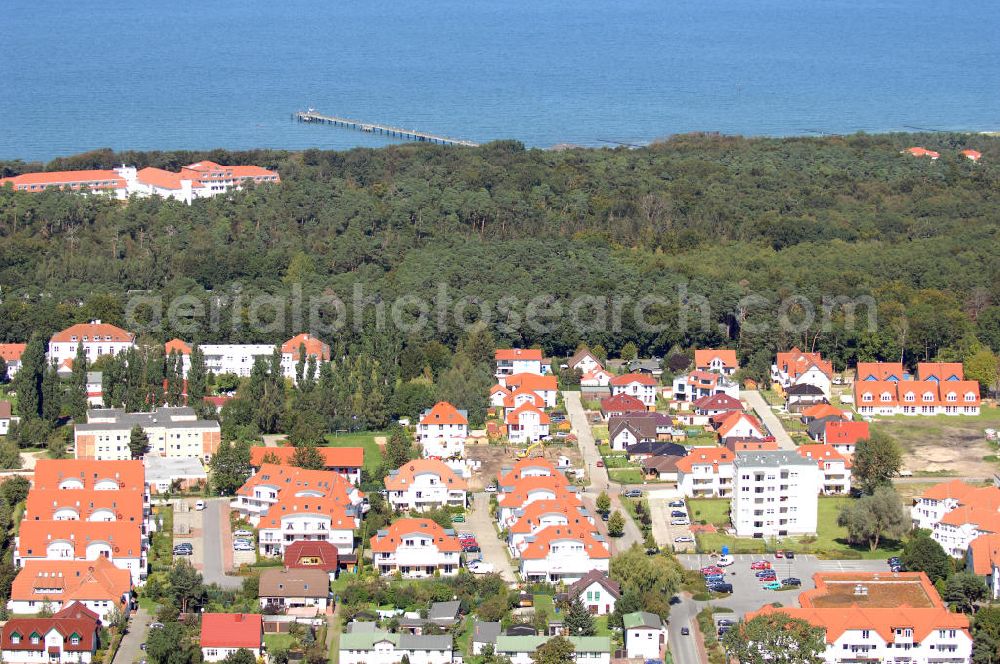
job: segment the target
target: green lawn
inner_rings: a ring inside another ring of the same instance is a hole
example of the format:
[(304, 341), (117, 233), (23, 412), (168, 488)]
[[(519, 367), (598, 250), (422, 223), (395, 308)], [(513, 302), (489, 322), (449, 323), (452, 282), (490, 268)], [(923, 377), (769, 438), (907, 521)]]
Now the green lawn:
[(607, 441), (609, 438), (609, 431), (607, 425), (596, 425), (592, 426), (592, 430), (595, 440), (602, 441)]
[(273, 653), (277, 650), (288, 650), (297, 643), (297, 639), (290, 634), (284, 633), (276, 633), (274, 634), (264, 634), (264, 641), (269, 652)]
[(603, 636), (608, 637), (612, 636), (612, 633), (608, 626), (608, 616), (596, 616), (594, 622), (596, 631), (595, 636)]
[(473, 615), (469, 615), (465, 619), (456, 637), (456, 642), (459, 652), (466, 658), (471, 656), (471, 640), (473, 635), (475, 618)]
[[(850, 501), (849, 497), (820, 497), (818, 507), (818, 532), (816, 537), (795, 537), (773, 540), (738, 538), (719, 533), (701, 534), (697, 536), (698, 548), (702, 552), (719, 551), (725, 545), (734, 553), (756, 553), (780, 549), (788, 549), (800, 553), (810, 553), (838, 558), (853, 558), (876, 559), (899, 554), (901, 550), (901, 543), (893, 541), (883, 542), (876, 551), (869, 551), (867, 547), (854, 547), (847, 543), (847, 530), (837, 525), (837, 518), (840, 506)], [(689, 501), (693, 503), (724, 501)], [(704, 509), (718, 509), (716, 506)]]
[(727, 498), (719, 498), (715, 499), (688, 499), (687, 504), (690, 517), (693, 522), (698, 523), (704, 521), (707, 523), (722, 527), (728, 527), (730, 523), (729, 516), (730, 500)]
[(533, 598), (533, 605), (536, 613), (544, 613), (550, 620), (554, 618), (555, 614), (555, 608), (553, 596), (549, 595), (535, 594)]
[(382, 451), (374, 440), (376, 436), (389, 437), (387, 432), (354, 432), (339, 434), (335, 433), (327, 434), (325, 438), (328, 447), (362, 447), (364, 451), (364, 466), (370, 472), (377, 471), (382, 462)]
[(608, 469), (609, 476), (612, 481), (629, 484), (640, 484), (645, 480), (642, 472), (639, 468), (631, 467), (629, 468), (612, 468)]

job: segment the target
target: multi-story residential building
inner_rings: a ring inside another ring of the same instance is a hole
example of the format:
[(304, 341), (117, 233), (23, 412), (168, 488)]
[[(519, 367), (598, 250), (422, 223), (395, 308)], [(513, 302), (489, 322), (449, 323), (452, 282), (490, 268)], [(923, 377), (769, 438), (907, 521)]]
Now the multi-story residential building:
[(423, 447), (423, 457), (435, 457), (445, 459), (463, 457), (465, 442), (468, 436), (468, 421), (466, 412), (458, 409), (448, 402), (439, 402), (423, 413), (417, 427), (416, 440)]
[(97, 615), (101, 621), (107, 623), (108, 615), (115, 609), (127, 613), (131, 599), (132, 579), (128, 570), (120, 569), (103, 556), (91, 561), (61, 560), (30, 560), (18, 573), (13, 582), (7, 607), (11, 613), (22, 615), (38, 614), (46, 606), (55, 612), (75, 602), (78, 602)]
[(549, 431), (550, 419), (548, 415), (530, 403), (523, 403), (508, 414), (505, 419), (507, 427), (509, 441), (514, 444), (534, 443), (549, 437)]
[(392, 523), (388, 528), (381, 530), (371, 538), (370, 546), (374, 565), (382, 575), (390, 575), (398, 572), (405, 578), (421, 578), (433, 576), (437, 573), (443, 576), (455, 576), (460, 568), (461, 546), (453, 530), (444, 528), (429, 519), (403, 518)]
[(139, 461), (38, 460), (34, 472), (34, 482), (26, 503), (25, 514), (15, 540), (15, 564), (20, 567), (39, 561), (95, 561), (101, 557), (107, 558), (117, 567), (130, 572), (133, 585), (138, 585), (145, 576), (148, 541), (150, 504), (143, 463)]
[(649, 412), (647, 413), (632, 413), (621, 416), (612, 417), (608, 422), (609, 436), (609, 443), (612, 449), (623, 451), (629, 447), (643, 442), (670, 442), (675, 434), (672, 417), (663, 413)]
[(201, 617), (201, 626), (200, 643), (203, 661), (208, 662), (218, 662), (241, 649), (249, 650), (257, 658), (261, 658), (263, 646), (263, 623), (261, 614), (203, 613)]
[(807, 622), (824, 630), (826, 649), (820, 656), (825, 664), (845, 664), (859, 662), (882, 662), (888, 664), (965, 664), (972, 659), (972, 639), (967, 615), (950, 611), (924, 573), (899, 573), (888, 576), (879, 572), (815, 573), (816, 589), (799, 594), (800, 608), (778, 608), (767, 606), (744, 617), (748, 621), (759, 615), (781, 614)]
[(716, 424), (716, 432), (721, 442), (725, 443), (727, 439), (738, 439), (742, 440), (749, 439), (762, 440), (767, 437), (764, 427), (754, 416), (742, 411), (732, 411), (712, 421)]
[(612, 395), (626, 395), (634, 397), (640, 401), (649, 409), (655, 408), (658, 381), (651, 375), (639, 373), (630, 373), (619, 376), (615, 376), (610, 383)]
[(674, 377), (672, 384), (672, 397), (675, 402), (691, 402), (704, 397), (708, 397), (719, 394), (724, 394), (734, 399), (739, 399), (739, 385), (719, 372), (701, 370), (694, 370), (684, 374)]
[(869, 423), (862, 421), (857, 422), (840, 420), (834, 420), (825, 422), (822, 442), (833, 446), (836, 451), (846, 455), (853, 455), (857, 444), (861, 440), (866, 440), (870, 437)]
[(732, 496), (733, 478), (733, 464), (735, 453), (724, 447), (710, 447), (704, 448), (694, 447), (687, 455), (676, 462), (678, 488), (685, 497), (728, 497)]
[(520, 553), (520, 571), (522, 578), (529, 582), (561, 583), (572, 584), (592, 570), (608, 571), (611, 554), (607, 541), (589, 523), (582, 526), (550, 525), (528, 537)]
[(533, 477), (549, 477), (560, 478), (564, 485), (568, 483), (563, 474), (551, 461), (542, 457), (527, 457), (517, 460), (512, 467), (501, 467), (496, 479), (500, 497), (514, 489), (517, 482), (523, 479)]
[(990, 599), (995, 600), (1000, 599), (1000, 534), (991, 533), (986, 535), (982, 535), (974, 539), (967, 550), (965, 561), (967, 570), (975, 574), (983, 579), (988, 589)]
[[(242, 377), (249, 376), (258, 359), (265, 360), (270, 365), (275, 349), (275, 345), (261, 344), (205, 344), (198, 347), (204, 355), (206, 370), (216, 375), (233, 374)], [(280, 344), (280, 364), (283, 377), (294, 382), (298, 380), (298, 369), (301, 348), (305, 348), (306, 363), (304, 370), (308, 370), (309, 359), (314, 359), (317, 366), (330, 361), (330, 347), (317, 338), (304, 332)], [(182, 357), (182, 370), (185, 377), (190, 368), (191, 345), (179, 339), (173, 339), (165, 344), (165, 353), (169, 356), (173, 351)]]
[(11, 664), (90, 664), (94, 659), (94, 655), (103, 644), (99, 644), (99, 621), (97, 615), (81, 605), (74, 603), (49, 617), (12, 618), (0, 628), (0, 656), (3, 662)]
[(82, 345), (88, 362), (93, 363), (99, 357), (107, 355), (116, 355), (134, 346), (135, 335), (113, 325), (103, 323), (98, 319), (85, 324), (77, 324), (53, 335), (50, 340), (48, 348), (48, 362), (60, 366), (67, 360), (71, 361), (76, 357), (78, 345)]
[(823, 495), (841, 495), (849, 493), (851, 488), (851, 474), (852, 464), (851, 460), (845, 457), (831, 445), (825, 444), (806, 444), (798, 446), (795, 450), (802, 457), (816, 462), (821, 472), (822, 478), (820, 490)]
[(168, 458), (196, 458), (208, 461), (217, 450), (221, 440), (221, 428), (216, 420), (199, 420), (191, 407), (161, 407), (149, 413), (128, 413), (121, 409), (97, 409), (87, 411), (87, 422), (74, 425), (75, 456), (79, 459), (112, 460), (126, 460), (132, 458), (129, 442), (132, 428), (139, 425), (149, 438), (149, 447), (146, 453)]
[(946, 552), (957, 558), (963, 558), (974, 540), (984, 535), (1000, 533), (1000, 505), (996, 498), (996, 490), (992, 491), (983, 491), (972, 494), (959, 506), (943, 515), (932, 531), (932, 538), (939, 543)]
[(121, 174), (115, 170), (97, 170), (57, 171), (29, 173), (0, 179), (0, 189), (9, 183), (15, 191), (37, 193), (50, 189), (71, 191), (86, 194), (99, 194), (113, 197), (119, 200), (125, 200), (128, 196), (127, 183)]
[[(354, 485), (360, 485), (361, 471), (364, 465), (364, 448), (358, 447), (321, 447), (316, 448), (323, 460), (324, 470), (335, 472)], [(255, 472), (266, 463), (281, 465), (293, 465), (292, 461), (295, 453), (295, 447), (274, 447), (256, 446), (251, 448), (251, 466)]]
[[(511, 636), (502, 634), (497, 637), (495, 647), (495, 654), (509, 658), (512, 664), (534, 664), (533, 654), (552, 637), (545, 636)], [(610, 637), (587, 637), (571, 636), (566, 638), (573, 644), (573, 651), (572, 655), (574, 664), (610, 664), (612, 651)]]
[(503, 377), (500, 384), (513, 394), (520, 390), (525, 390), (533, 392), (543, 400), (539, 407), (551, 408), (556, 405), (558, 386), (556, 377), (548, 374), (540, 375), (528, 372), (521, 372)]
[(792, 451), (737, 452), (733, 465), (733, 490), (731, 500), (731, 519), (737, 535), (741, 537), (767, 538), (803, 534), (815, 534), (817, 526), (817, 498), (822, 485), (822, 477), (816, 461), (804, 458)]
[(961, 480), (953, 480), (937, 484), (928, 489), (915, 499), (910, 511), (914, 527), (932, 531), (945, 515), (960, 506), (980, 502), (986, 504), (995, 502), (1000, 505), (1000, 490), (993, 487), (974, 487)]
[(312, 335), (307, 333), (302, 333), (283, 343), (281, 349), (282, 355), (281, 366), (285, 377), (297, 381), (298, 365), (302, 357), (301, 353), (304, 348), (306, 364), (303, 371), (308, 371), (308, 364), (311, 359), (316, 363), (316, 375), (306, 377), (316, 378), (318, 374), (318, 366), (331, 360), (331, 351), (328, 345)]
[(258, 544), (261, 555), (281, 556), (290, 544), (297, 541), (326, 541), (335, 545), (341, 554), (350, 554), (354, 547), (354, 533), (360, 522), (364, 497), (360, 491), (336, 472), (317, 470), (308, 470), (296, 467), (265, 464), (237, 491), (236, 499), (230, 503), (235, 511), (258, 527)]
[(695, 350), (695, 370), (714, 372), (729, 376), (736, 372), (740, 368), (735, 350), (729, 349), (704, 349), (700, 350)]
[(546, 407), (544, 400), (535, 392), (523, 387), (514, 388), (512, 392), (498, 385), (497, 387), (504, 392), (498, 391), (493, 393), (494, 398), (493, 401), (497, 401), (497, 397), (503, 396), (502, 401), (497, 405), (503, 407), (503, 413), (505, 418), (522, 405), (527, 405), (540, 410)]
[(821, 354), (813, 352), (804, 352), (795, 347), (789, 351), (777, 353), (775, 364), (771, 368), (771, 378), (774, 383), (783, 390), (799, 385), (811, 385), (819, 388), (826, 399), (830, 400), (833, 374), (832, 363), (822, 359)]
[(348, 625), (348, 631), (340, 636), (339, 663), (344, 664), (397, 664), (405, 659), (413, 664), (452, 664), (454, 660), (453, 639), (451, 634), (435, 635), (420, 635), (388, 632), (377, 629), (355, 629), (356, 622)]
[(667, 630), (663, 619), (658, 615), (644, 611), (640, 611), (623, 615), (623, 622), (626, 654), (626, 658), (661, 659), (667, 643)]
[(584, 607), (593, 615), (608, 615), (614, 612), (618, 600), (621, 596), (621, 589), (619, 584), (608, 577), (603, 571), (593, 570), (582, 577), (567, 589), (567, 595), (571, 598), (579, 598)]
[(503, 529), (513, 525), (518, 510), (523, 509), (533, 502), (539, 500), (552, 500), (566, 498), (577, 499), (577, 488), (569, 485), (565, 477), (559, 476), (528, 477), (518, 481), (511, 487), (499, 486), (497, 495), (498, 501), (497, 518), (499, 527)]
[(398, 469), (391, 471), (384, 481), (389, 504), (396, 510), (414, 510), (419, 512), (447, 506), (466, 506), (468, 483), (442, 461), (434, 459), (416, 459), (408, 462)]
[(571, 497), (565, 496), (554, 499), (544, 499), (531, 502), (521, 509), (514, 510), (511, 524), (508, 529), (507, 544), (512, 557), (517, 558), (533, 537), (542, 530), (550, 526), (570, 526), (582, 529), (594, 525), (595, 521), (593, 516), (576, 495)]
[[(0, 359), (3, 359), (7, 367), (7, 378), (12, 379), (17, 373), (21, 366), (21, 357), (26, 348), (26, 344), (20, 343), (2, 343), (0, 346)], [(0, 380), (2, 380), (3, 376), (0, 376)]]
[(604, 388), (610, 386), (611, 381), (615, 376), (603, 368), (597, 368), (583, 373), (580, 379), (580, 384), (581, 388)]
[(963, 365), (959, 363), (919, 363), (916, 379), (906, 373), (900, 363), (858, 363), (858, 378), (854, 385), (855, 408), (861, 415), (979, 415), (981, 399), (978, 381), (965, 381)]
[(543, 365), (543, 357), (541, 349), (499, 349), (495, 350), (496, 376), (502, 385), (504, 377), (520, 373), (527, 373), (542, 375), (548, 372), (548, 367)]

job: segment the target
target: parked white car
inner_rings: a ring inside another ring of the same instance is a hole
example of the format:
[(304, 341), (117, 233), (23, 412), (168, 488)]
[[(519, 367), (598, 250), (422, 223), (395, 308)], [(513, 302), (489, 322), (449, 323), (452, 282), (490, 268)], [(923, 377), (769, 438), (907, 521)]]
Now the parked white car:
[(234, 532), (233, 535), (238, 538), (249, 538), (253, 537), (253, 534), (250, 530), (241, 529)]
[(732, 556), (728, 555), (724, 555), (717, 560), (715, 564), (720, 567), (730, 566), (734, 564), (735, 560)]
[(467, 569), (474, 574), (487, 574), (495, 571), (494, 565), (483, 561), (473, 561), (467, 565)]
[(671, 525), (678, 526), (686, 526), (690, 525), (690, 521), (685, 518), (676, 518), (671, 521)]

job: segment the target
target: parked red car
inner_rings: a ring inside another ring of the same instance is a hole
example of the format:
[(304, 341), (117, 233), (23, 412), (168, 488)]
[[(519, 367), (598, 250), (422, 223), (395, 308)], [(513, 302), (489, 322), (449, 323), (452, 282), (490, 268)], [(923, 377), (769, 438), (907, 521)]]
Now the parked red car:
[(781, 559), (785, 556), (783, 550), (777, 550), (775, 553), (775, 558), (777, 559)]
[(751, 570), (760, 570), (771, 569), (771, 563), (765, 560), (753, 561), (750, 566)]
[(726, 573), (721, 568), (714, 566), (708, 566), (700, 570), (701, 573), (706, 576), (711, 575), (718, 575)]

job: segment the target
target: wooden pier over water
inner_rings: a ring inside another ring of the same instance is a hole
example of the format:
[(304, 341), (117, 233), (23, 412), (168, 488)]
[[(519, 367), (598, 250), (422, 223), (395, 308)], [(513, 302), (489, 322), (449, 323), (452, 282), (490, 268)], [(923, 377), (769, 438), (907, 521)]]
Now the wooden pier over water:
[(353, 129), (367, 133), (379, 134), (396, 138), (421, 142), (470, 147), (476, 147), (480, 145), (472, 141), (450, 138), (429, 133), (406, 129), (375, 123), (362, 122), (341, 117), (324, 115), (312, 109), (302, 112), (296, 112), (293, 117), (301, 122), (322, 123)]

